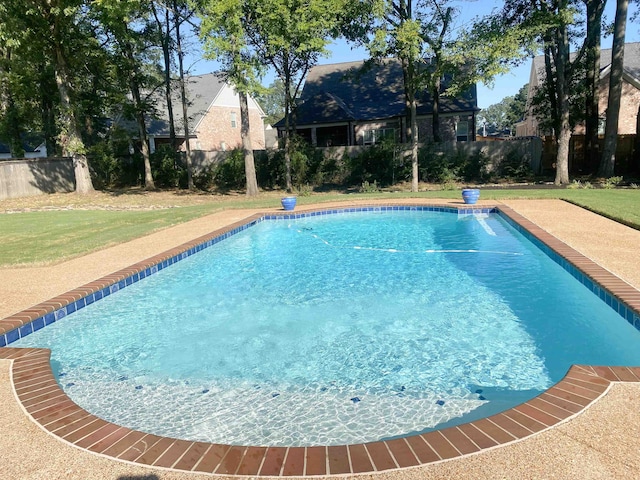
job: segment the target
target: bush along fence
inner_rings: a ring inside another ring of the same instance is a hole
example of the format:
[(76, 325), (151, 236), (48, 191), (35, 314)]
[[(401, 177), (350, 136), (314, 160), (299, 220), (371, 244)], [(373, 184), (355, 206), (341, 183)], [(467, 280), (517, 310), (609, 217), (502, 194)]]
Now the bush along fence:
[[(298, 140), (291, 158), (293, 183), (299, 193), (322, 187), (353, 188), (369, 192), (411, 180), (411, 159), (405, 145), (386, 142), (370, 146), (316, 148)], [(454, 187), (457, 182), (484, 182), (504, 178), (519, 180), (530, 178), (540, 167), (541, 144), (538, 139), (527, 139), (522, 141), (494, 142), (464, 142), (422, 146), (419, 152), (420, 180)], [(73, 191), (75, 187), (72, 160), (67, 158), (5, 160), (0, 162), (0, 199), (48, 193)], [(193, 151), (194, 184), (198, 189), (223, 191), (240, 190), (245, 187), (244, 156), (240, 149), (225, 152)], [(138, 186), (143, 184), (143, 161), (140, 155), (117, 155), (108, 149), (94, 149), (89, 157), (94, 186), (98, 189)], [(187, 188), (187, 175), (184, 153), (162, 148), (151, 154), (151, 164), (155, 183), (158, 188)], [(281, 189), (285, 183), (284, 154), (282, 150), (254, 151), (258, 183), (262, 189)]]
[[(316, 148), (298, 139), (291, 157), (293, 183), (299, 193), (322, 187), (357, 189), (364, 191), (372, 191), (411, 180), (411, 163), (410, 154), (405, 145), (388, 142), (367, 146)], [(520, 180), (529, 179), (540, 170), (542, 146), (540, 139), (529, 138), (498, 142), (463, 142), (423, 145), (419, 151), (420, 180), (453, 187), (458, 182), (487, 182), (499, 179)], [(245, 187), (244, 156), (240, 149), (223, 152), (191, 152), (195, 186), (200, 189), (221, 191), (240, 190)], [(142, 159), (134, 155), (121, 157), (103, 153), (89, 158), (96, 188), (133, 186), (143, 184)], [(152, 154), (152, 170), (156, 186), (163, 188), (187, 187), (184, 153), (161, 149)], [(254, 151), (258, 184), (263, 189), (281, 189), (285, 183), (284, 154), (282, 150)]]

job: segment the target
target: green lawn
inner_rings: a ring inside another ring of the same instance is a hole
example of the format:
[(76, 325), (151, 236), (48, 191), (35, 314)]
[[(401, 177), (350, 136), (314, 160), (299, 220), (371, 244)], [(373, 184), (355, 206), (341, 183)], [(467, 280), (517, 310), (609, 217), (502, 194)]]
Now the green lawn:
[(76, 210), (31, 212), (0, 215), (0, 266), (56, 262), (133, 239), (163, 228), (190, 220), (217, 210), (208, 205), (163, 210), (133, 211)]
[[(226, 208), (267, 208), (279, 205), (278, 197), (266, 196), (256, 199), (246, 199), (240, 196), (233, 200), (215, 201), (199, 205), (150, 210), (61, 210), (0, 214), (0, 266), (55, 263), (128, 240)], [(640, 230), (640, 190), (566, 189), (482, 189), (481, 199), (527, 199), (562, 198)], [(460, 199), (460, 190), (411, 193), (405, 192), (365, 194), (322, 194), (298, 198), (299, 204), (320, 203), (339, 200), (372, 199), (427, 198), (443, 198)]]

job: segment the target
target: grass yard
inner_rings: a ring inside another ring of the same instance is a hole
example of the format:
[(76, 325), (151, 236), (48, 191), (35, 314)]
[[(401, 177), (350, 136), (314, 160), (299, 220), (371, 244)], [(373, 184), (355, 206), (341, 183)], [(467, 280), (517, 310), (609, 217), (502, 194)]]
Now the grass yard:
[[(123, 193), (97, 193), (85, 196), (70, 194), (49, 195), (0, 201), (0, 267), (56, 263), (135, 238), (224, 209), (235, 208), (272, 208), (279, 205), (280, 192), (268, 193), (249, 199), (241, 195), (224, 195), (186, 194), (182, 192), (152, 192), (131, 191)], [(481, 189), (481, 200), (523, 199), (564, 199), (640, 230), (640, 189), (567, 189), (545, 188), (541, 189)], [(460, 190), (449, 191), (404, 192), (361, 194), (327, 193), (298, 197), (300, 205), (343, 200), (387, 199), (391, 202), (400, 198), (433, 198), (460, 199)]]

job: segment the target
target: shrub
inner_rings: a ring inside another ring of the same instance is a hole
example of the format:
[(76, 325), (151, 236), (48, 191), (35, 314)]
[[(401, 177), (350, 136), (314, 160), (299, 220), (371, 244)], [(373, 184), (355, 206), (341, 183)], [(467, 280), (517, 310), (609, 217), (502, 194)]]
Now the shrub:
[(578, 180), (574, 179), (571, 184), (567, 185), (567, 187), (565, 188), (572, 189), (592, 189), (593, 185), (589, 182), (588, 181), (584, 182), (584, 183)]
[(129, 153), (120, 155), (116, 150), (113, 144), (105, 141), (92, 146), (88, 150), (87, 155), (93, 183), (95, 188), (100, 190), (108, 188), (140, 185), (142, 181), (144, 171), (142, 157), (138, 154), (130, 155)]
[(273, 189), (285, 186), (285, 176), (284, 153), (282, 150), (271, 150), (261, 154), (256, 159), (256, 173), (258, 185), (262, 188), (267, 189)]
[(230, 151), (226, 159), (217, 165), (213, 171), (214, 181), (215, 185), (222, 190), (243, 189), (246, 185), (246, 180), (243, 149), (236, 148)]
[(359, 189), (360, 194), (361, 193), (376, 193), (380, 191), (376, 182), (370, 183), (368, 181), (364, 181)]
[(207, 165), (207, 166), (197, 172), (193, 174), (192, 178), (193, 182), (195, 188), (200, 190), (207, 191), (211, 190), (215, 185), (215, 167), (211, 165)]
[(174, 151), (170, 146), (162, 146), (150, 155), (150, 161), (152, 174), (156, 187), (167, 188), (186, 187), (186, 169), (182, 166), (181, 153)]
[(411, 163), (405, 161), (401, 145), (396, 144), (392, 139), (385, 139), (383, 142), (364, 149), (357, 155), (350, 158), (349, 163), (350, 174), (347, 181), (351, 184), (362, 184), (366, 182), (372, 183), (373, 181), (382, 186), (389, 186), (399, 181), (403, 181), (409, 178), (411, 173)]
[(620, 176), (615, 176), (605, 179), (602, 185), (603, 188), (608, 189), (612, 189), (618, 186), (622, 183), (624, 177)]
[(311, 195), (313, 191), (313, 187), (309, 184), (305, 184), (300, 186), (294, 187), (294, 192), (295, 192), (297, 196), (305, 197)]
[(110, 144), (103, 142), (91, 147), (88, 151), (87, 155), (93, 184), (95, 188), (100, 190), (111, 187), (116, 180), (118, 168), (118, 163)]
[(522, 158), (516, 150), (510, 150), (497, 166), (495, 173), (498, 177), (515, 180), (523, 180), (531, 177), (533, 173), (528, 160)]

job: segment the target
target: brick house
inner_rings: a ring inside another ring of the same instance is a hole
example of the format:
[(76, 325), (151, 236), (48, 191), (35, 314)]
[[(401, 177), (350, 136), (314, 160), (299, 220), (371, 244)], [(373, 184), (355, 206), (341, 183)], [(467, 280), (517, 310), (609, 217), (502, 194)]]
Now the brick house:
[[(622, 99), (619, 116), (618, 135), (624, 135), (635, 134), (638, 111), (640, 103), (640, 43), (625, 43)], [(538, 120), (534, 116), (531, 105), (536, 88), (543, 84), (545, 77), (544, 56), (535, 56), (532, 62), (530, 74), (527, 102), (527, 113), (524, 119), (516, 125), (516, 136), (544, 136), (545, 132), (541, 131)], [(600, 134), (604, 136), (604, 125), (608, 100), (609, 80), (612, 49), (602, 49), (600, 60), (599, 103), (599, 109), (601, 121)], [(584, 124), (578, 124), (573, 131), (573, 135), (584, 135)]]
[[(362, 69), (364, 61), (349, 62), (314, 66), (309, 71), (296, 109), (296, 131), (312, 145), (323, 147), (329, 146), (366, 145), (377, 143), (382, 139), (391, 137), (400, 142), (406, 141), (406, 128), (409, 121), (405, 104), (402, 69), (399, 60), (389, 59), (368, 69)], [(440, 96), (440, 112), (441, 134), (444, 141), (475, 141), (475, 126), (477, 109), (477, 95), (475, 85), (458, 98)], [(417, 94), (418, 139), (422, 144), (432, 139), (432, 99), (425, 90)], [(274, 125), (282, 137), (284, 130), (284, 119)]]
[[(192, 151), (224, 151), (241, 146), (239, 97), (234, 88), (214, 73), (188, 77), (187, 94), (189, 101), (189, 142)], [(169, 133), (168, 110), (163, 97), (156, 101), (156, 116), (148, 122), (148, 133), (150, 146), (152, 153), (159, 144), (169, 144)], [(265, 137), (263, 119), (266, 115), (254, 99), (250, 96), (248, 100), (251, 138), (254, 150), (261, 150), (265, 148)], [(173, 105), (176, 134), (181, 150), (184, 150), (184, 131), (182, 119), (182, 104), (177, 93)]]

